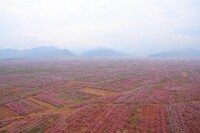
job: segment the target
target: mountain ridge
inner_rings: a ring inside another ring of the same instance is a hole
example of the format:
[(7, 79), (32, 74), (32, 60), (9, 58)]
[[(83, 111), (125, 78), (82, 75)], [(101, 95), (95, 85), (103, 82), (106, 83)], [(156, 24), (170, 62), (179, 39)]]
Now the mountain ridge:
[(71, 57), (75, 55), (70, 51), (66, 49), (60, 49), (56, 47), (50, 46), (42, 46), (40, 47), (33, 48), (31, 49), (26, 49), (22, 50), (7, 48), (9, 49), (1, 49), (0, 52), (0, 58), (6, 59), (9, 58), (48, 58), (65, 57)]
[(165, 58), (196, 58), (194, 57), (199, 58), (200, 56), (200, 50), (196, 50), (191, 48), (187, 48), (185, 49), (179, 50), (167, 51), (155, 53), (148, 56), (148, 57), (152, 57)]
[(107, 48), (97, 48), (95, 49), (91, 49), (87, 51), (82, 54), (81, 55), (81, 56), (86, 57), (122, 57), (127, 56), (127, 55), (119, 51), (113, 49)]

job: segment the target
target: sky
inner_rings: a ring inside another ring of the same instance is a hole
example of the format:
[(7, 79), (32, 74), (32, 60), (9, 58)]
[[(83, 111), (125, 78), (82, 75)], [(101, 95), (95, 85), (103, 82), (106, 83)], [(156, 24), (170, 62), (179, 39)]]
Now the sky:
[(80, 52), (88, 49), (92, 49), (101, 47), (110, 48), (124, 52), (141, 55), (154, 53), (155, 52), (181, 49), (188, 48), (200, 49), (200, 0), (0, 0), (0, 49), (8, 48), (27, 49), (40, 46), (49, 46), (49, 45), (71, 50), (75, 52)]

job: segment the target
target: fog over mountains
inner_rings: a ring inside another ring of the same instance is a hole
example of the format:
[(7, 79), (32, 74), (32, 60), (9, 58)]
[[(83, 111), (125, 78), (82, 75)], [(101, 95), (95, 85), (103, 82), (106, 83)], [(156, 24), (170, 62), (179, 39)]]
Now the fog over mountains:
[(70, 51), (66, 49), (60, 49), (56, 47), (50, 46), (41, 46), (43, 47), (39, 47), (30, 49), (23, 50), (11, 49), (4, 49), (0, 50), (0, 57), (1, 59), (14, 58), (51, 58), (68, 57), (77, 57), (92, 58), (96, 58), (103, 57), (101, 58), (110, 57), (123, 57), (128, 56), (128, 55), (118, 51), (111, 49), (106, 48), (102, 48), (92, 49), (80, 54), (75, 54)]
[[(138, 57), (136, 56), (131, 56), (128, 54), (115, 50), (107, 48), (101, 48), (91, 49), (81, 54), (75, 54), (72, 52), (66, 49), (61, 49), (56, 47), (50, 46), (41, 46), (43, 47), (39, 47), (30, 49), (21, 50), (13, 49), (1, 49), (0, 52), (0, 59), (17, 58), (63, 58), (61, 57), (66, 58), (64, 57), (71, 58), (75, 57), (88, 58), (102, 58), (111, 57), (115, 58), (122, 57)], [(156, 53), (147, 56), (145, 57), (156, 58), (200, 58), (200, 51), (189, 48), (186, 48), (188, 49), (184, 49), (175, 51), (167, 51)], [(131, 54), (134, 55), (134, 54), (135, 53)]]
[[(189, 48), (200, 50), (200, 0), (167, 0), (165, 1), (159, 0), (94, 0), (13, 0), (2, 0), (0, 3), (0, 49), (12, 48), (21, 49), (29, 49), (25, 55), (22, 51), (11, 50), (12, 52), (8, 56), (29, 57), (30, 48), (52, 45), (56, 47), (71, 50), (76, 56), (91, 57), (107, 57), (111, 56), (117, 57), (127, 53), (132, 57), (144, 57), (150, 55), (162, 57), (159, 52), (164, 52), (170, 50), (174, 51)], [(112, 50), (95, 50), (100, 47), (103, 48), (111, 48)], [(182, 57), (180, 52), (179, 55), (173, 54), (170, 56)], [(63, 51), (59, 51), (61, 56), (63, 56)], [(165, 55), (167, 57), (172, 53), (170, 52)], [(31, 55), (31, 57), (35, 57), (37, 55)]]
[(49, 58), (66, 57), (70, 57), (74, 56), (74, 54), (68, 50), (64, 49), (60, 49), (56, 47), (50, 46), (42, 46), (44, 47), (40, 47), (29, 49), (24, 50), (10, 49), (4, 49), (0, 50), (0, 58)]
[(81, 56), (86, 57), (124, 57), (129, 55), (122, 53), (122, 52), (111, 49), (105, 48), (96, 48), (98, 49), (93, 49), (89, 50), (86, 52), (82, 54), (81, 55)]
[(193, 49), (189, 48), (184, 49), (175, 51), (171, 51), (161, 52), (149, 55), (149, 57), (153, 57), (166, 58), (199, 58), (200, 56), (200, 51), (198, 50)]

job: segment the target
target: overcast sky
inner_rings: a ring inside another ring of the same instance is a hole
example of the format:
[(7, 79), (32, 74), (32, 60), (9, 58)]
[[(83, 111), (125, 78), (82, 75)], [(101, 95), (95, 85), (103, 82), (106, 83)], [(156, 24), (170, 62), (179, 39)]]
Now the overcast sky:
[(142, 54), (147, 54), (155, 52), (176, 49), (191, 48), (200, 49), (200, 0), (0, 0), (0, 48), (16, 48), (21, 49), (30, 48), (47, 45), (52, 45), (60, 48), (64, 48), (75, 51), (90, 48), (103, 47), (114, 48), (114, 49), (131, 53)]

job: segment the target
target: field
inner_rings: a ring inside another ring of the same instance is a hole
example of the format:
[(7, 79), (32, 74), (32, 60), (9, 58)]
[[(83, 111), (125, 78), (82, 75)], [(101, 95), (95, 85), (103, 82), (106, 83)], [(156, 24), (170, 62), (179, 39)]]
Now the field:
[(8, 60), (0, 60), (0, 133), (64, 133), (62, 132), (71, 133), (200, 133), (200, 60), (196, 59), (116, 59), (77, 59), (41, 60), (12, 59)]

